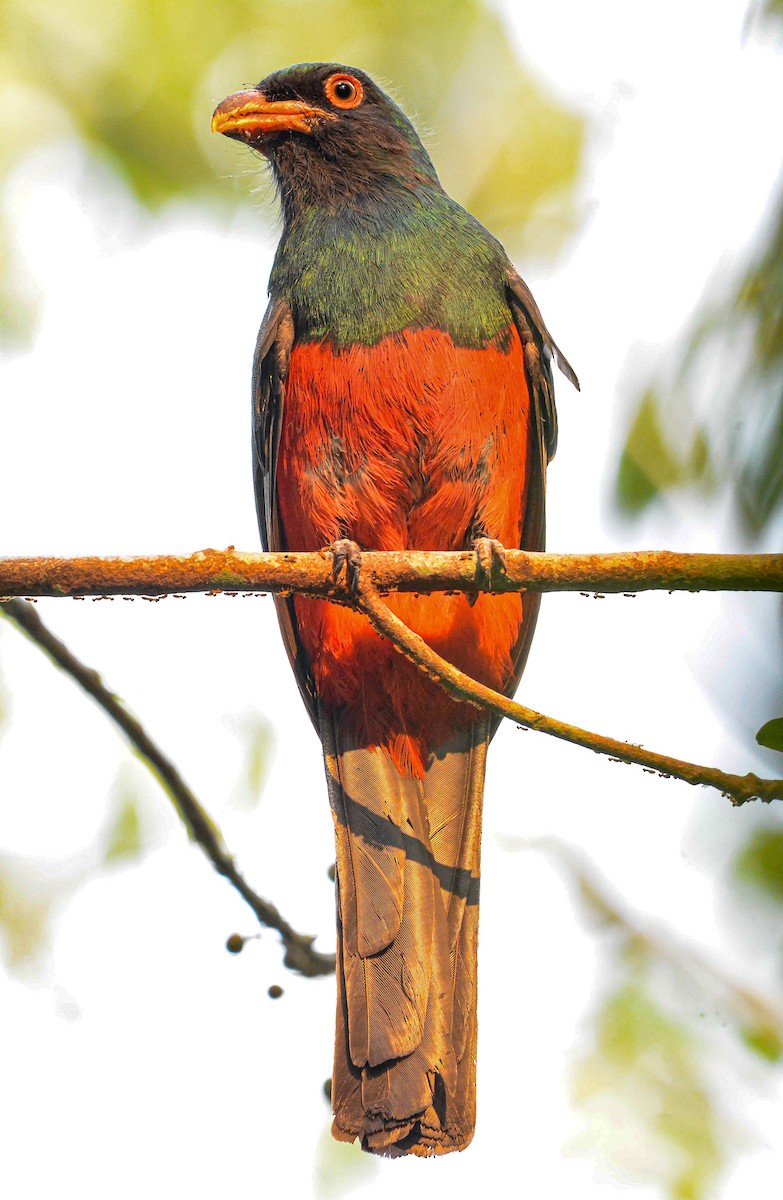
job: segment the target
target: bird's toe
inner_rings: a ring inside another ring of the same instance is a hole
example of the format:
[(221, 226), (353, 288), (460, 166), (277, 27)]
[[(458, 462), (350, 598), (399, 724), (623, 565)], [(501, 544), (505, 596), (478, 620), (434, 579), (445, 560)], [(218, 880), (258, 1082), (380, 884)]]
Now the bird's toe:
[(473, 547), (476, 554), (479, 568), (490, 582), (495, 568), (502, 573), (506, 574), (506, 549), (499, 540), (488, 537), (479, 537), (474, 540)]
[(336, 583), (344, 569), (345, 572), (345, 581), (351, 592), (356, 592), (358, 588), (362, 559), (362, 552), (357, 543), (347, 538), (338, 539), (328, 548), (328, 552), (332, 554), (332, 578)]

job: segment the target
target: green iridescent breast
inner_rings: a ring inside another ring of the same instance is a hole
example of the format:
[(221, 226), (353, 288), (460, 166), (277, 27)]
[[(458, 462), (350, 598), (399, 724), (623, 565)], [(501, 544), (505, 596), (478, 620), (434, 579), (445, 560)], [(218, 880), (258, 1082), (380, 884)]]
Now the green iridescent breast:
[(508, 327), (511, 317), (504, 289), (504, 274), (508, 261), (502, 247), (472, 216), (439, 190), (427, 189), (397, 197), (378, 208), (330, 214), (317, 209), (305, 210), (282, 237), (270, 280), (271, 294), (285, 296), (292, 306), (298, 341), (330, 340), (337, 349), (355, 344), (374, 345), (384, 337), (407, 328), (434, 327), (448, 332), (457, 345), (480, 348)]

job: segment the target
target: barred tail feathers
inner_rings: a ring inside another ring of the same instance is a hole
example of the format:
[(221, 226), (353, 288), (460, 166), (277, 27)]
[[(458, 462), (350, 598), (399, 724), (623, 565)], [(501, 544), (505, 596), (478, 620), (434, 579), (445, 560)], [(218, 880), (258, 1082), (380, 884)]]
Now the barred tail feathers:
[(349, 1142), (359, 1137), (365, 1150), (392, 1155), (441, 1153), (464, 1148), (472, 1139), (475, 1117), (476, 973), (481, 808), (489, 728), (483, 721), (460, 731), (453, 745), (433, 754), (423, 780), (402, 774), (382, 749), (350, 746), (337, 714), (321, 710), (319, 721), (336, 836), (338, 896), (337, 1027), (332, 1095), (335, 1137)]

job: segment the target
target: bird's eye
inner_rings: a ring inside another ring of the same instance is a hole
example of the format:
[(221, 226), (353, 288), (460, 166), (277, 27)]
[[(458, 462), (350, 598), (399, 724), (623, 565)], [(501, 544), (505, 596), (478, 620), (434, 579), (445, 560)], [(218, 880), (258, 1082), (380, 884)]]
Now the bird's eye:
[(358, 79), (346, 74), (334, 74), (325, 83), (325, 94), (328, 100), (335, 106), (342, 109), (351, 109), (356, 107), (362, 102), (364, 94), (362, 86)]

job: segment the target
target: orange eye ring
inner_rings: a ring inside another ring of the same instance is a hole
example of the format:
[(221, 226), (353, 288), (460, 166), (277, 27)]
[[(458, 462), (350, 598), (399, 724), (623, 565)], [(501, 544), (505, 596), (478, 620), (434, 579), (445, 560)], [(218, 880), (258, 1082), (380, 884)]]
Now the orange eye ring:
[(331, 76), (326, 80), (324, 87), (326, 97), (332, 105), (340, 109), (347, 110), (352, 109), (361, 104), (364, 97), (363, 87), (359, 80), (349, 74), (339, 73)]

